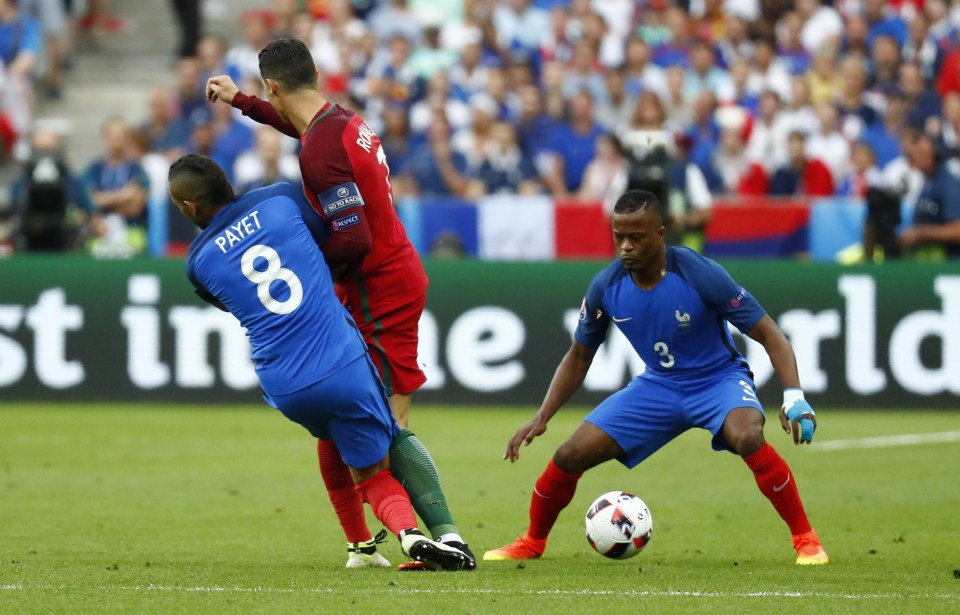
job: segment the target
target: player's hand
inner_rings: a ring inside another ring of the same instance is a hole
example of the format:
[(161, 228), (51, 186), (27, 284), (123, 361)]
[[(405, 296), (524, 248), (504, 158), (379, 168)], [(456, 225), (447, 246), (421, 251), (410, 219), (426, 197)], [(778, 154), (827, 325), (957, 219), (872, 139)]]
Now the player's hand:
[(511, 463), (516, 461), (519, 457), (519, 451), (521, 443), (528, 445), (537, 437), (541, 435), (546, 431), (547, 425), (546, 421), (542, 420), (538, 414), (520, 428), (508, 443), (506, 451), (503, 458), (508, 459)]
[(802, 392), (798, 389), (785, 389), (784, 394), (784, 402), (779, 415), (781, 424), (786, 434), (793, 434), (794, 444), (811, 444), (817, 424), (815, 413), (809, 403), (804, 400)]
[(228, 75), (221, 75), (209, 78), (206, 85), (205, 91), (206, 97), (209, 102), (214, 102), (221, 100), (228, 104), (232, 104), (234, 98), (239, 91), (238, 87)]

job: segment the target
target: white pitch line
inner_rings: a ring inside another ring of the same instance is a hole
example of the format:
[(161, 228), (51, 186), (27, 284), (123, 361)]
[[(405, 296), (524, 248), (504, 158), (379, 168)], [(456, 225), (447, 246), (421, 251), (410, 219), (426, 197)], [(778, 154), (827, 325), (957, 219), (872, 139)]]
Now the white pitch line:
[[(888, 600), (911, 599), (960, 600), (960, 594), (906, 594), (898, 593), (876, 594), (841, 594), (817, 592), (778, 592), (772, 591), (736, 592), (671, 590), (603, 590), (581, 589), (574, 590), (558, 589), (508, 591), (495, 589), (470, 588), (416, 589), (367, 587), (362, 590), (363, 594), (403, 595), (432, 594), (495, 595), (513, 596), (520, 595), (543, 596), (547, 595), (568, 596), (679, 597), (736, 598), (820, 598), (854, 600)], [(213, 593), (278, 593), (282, 594), (305, 593), (317, 594), (342, 593), (343, 589), (323, 588), (277, 588), (257, 586), (253, 587), (193, 586), (162, 585), (136, 585), (132, 586), (102, 586), (97, 589), (104, 591), (135, 591)], [(1, 585), (0, 590), (25, 590), (24, 585)], [(64, 591), (67, 587), (39, 586), (33, 589)]]
[(904, 434), (898, 435), (827, 441), (814, 443), (810, 446), (809, 451), (829, 451), (855, 449), (892, 447), (934, 443), (956, 442), (960, 440), (960, 431), (949, 431), (921, 434)]

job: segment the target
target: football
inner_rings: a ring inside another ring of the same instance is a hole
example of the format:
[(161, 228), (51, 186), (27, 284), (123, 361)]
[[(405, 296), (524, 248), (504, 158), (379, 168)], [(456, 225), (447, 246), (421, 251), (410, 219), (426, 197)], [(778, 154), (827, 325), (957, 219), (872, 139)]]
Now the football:
[(585, 516), (586, 537), (592, 548), (603, 556), (614, 559), (626, 559), (637, 555), (648, 543), (652, 534), (653, 524), (651, 513), (642, 499), (633, 494), (622, 491), (612, 491), (599, 496), (589, 508)]

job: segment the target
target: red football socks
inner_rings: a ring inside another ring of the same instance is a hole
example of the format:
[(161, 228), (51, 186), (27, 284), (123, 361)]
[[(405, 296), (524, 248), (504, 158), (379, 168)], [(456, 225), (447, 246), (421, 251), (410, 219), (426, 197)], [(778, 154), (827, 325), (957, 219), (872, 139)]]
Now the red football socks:
[(404, 489), (388, 470), (384, 470), (357, 486), (356, 489), (371, 506), (376, 516), (394, 535), (399, 536), (400, 531), (417, 527), (415, 515), (409, 497)]
[(546, 469), (536, 482), (531, 500), (530, 515), (530, 523), (527, 535), (531, 538), (538, 540), (546, 540), (559, 514), (570, 502), (574, 495), (578, 481), (582, 474), (569, 474), (558, 468), (551, 459)]
[(765, 444), (761, 449), (744, 459), (749, 468), (754, 472), (756, 481), (762, 493), (766, 496), (789, 527), (792, 535), (804, 534), (812, 529), (804, 510), (794, 478), (787, 464), (771, 445)]
[(351, 475), (338, 450), (332, 440), (318, 440), (317, 449), (321, 475), (341, 526), (349, 543), (365, 542), (371, 540), (372, 536), (366, 524), (362, 498), (356, 489)]

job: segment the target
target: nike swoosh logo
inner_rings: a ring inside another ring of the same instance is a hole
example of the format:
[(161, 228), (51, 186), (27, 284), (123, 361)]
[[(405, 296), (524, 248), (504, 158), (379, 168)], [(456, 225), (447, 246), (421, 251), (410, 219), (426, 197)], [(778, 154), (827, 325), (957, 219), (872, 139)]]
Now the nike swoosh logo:
[(615, 317), (611, 316), (612, 320), (616, 323), (626, 322), (627, 321), (632, 320), (632, 317), (622, 318), (619, 319)]
[(776, 486), (772, 487), (774, 492), (779, 492), (787, 486), (790, 481), (790, 475), (788, 472), (788, 475), (784, 483), (778, 487)]

